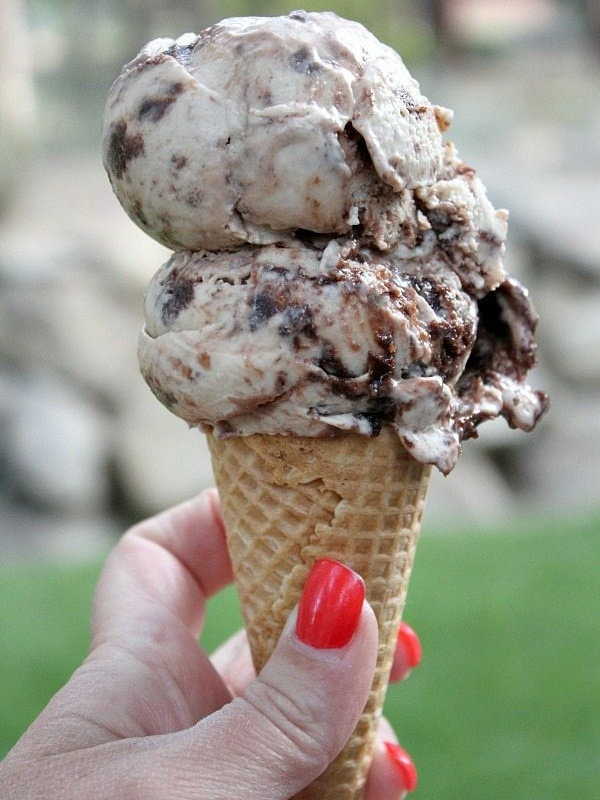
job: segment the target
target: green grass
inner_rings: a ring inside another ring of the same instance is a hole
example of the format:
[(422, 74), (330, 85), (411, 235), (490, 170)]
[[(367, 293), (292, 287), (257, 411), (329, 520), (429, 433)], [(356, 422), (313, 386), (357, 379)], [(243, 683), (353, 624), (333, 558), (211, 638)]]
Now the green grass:
[(421, 796), (447, 800), (493, 798), (532, 800), (569, 797), (591, 800), (597, 796), (600, 779), (600, 644), (599, 585), (600, 520), (569, 527), (555, 522), (521, 533), (421, 539), (405, 618), (417, 627), (424, 645), (424, 661), (406, 684), (391, 689), (386, 708), (399, 736), (420, 767)]
[[(405, 618), (418, 629), (424, 648), (424, 661), (406, 683), (390, 689), (386, 708), (401, 741), (415, 759), (421, 776), (417, 796), (452, 800), (552, 800), (565, 797), (594, 800), (600, 784), (600, 630), (599, 585), (600, 519), (568, 525), (555, 521), (525, 531), (435, 534), (424, 531), (418, 552)], [(0, 756), (5, 752), (86, 654), (89, 607), (98, 565), (56, 569), (33, 567), (0, 571)], [(229, 590), (211, 602), (204, 641), (210, 649), (236, 628), (240, 620), (234, 593)]]
[(98, 566), (64, 568), (36, 566), (29, 567), (3, 567), (0, 573), (0, 758), (7, 750), (44, 706), (52, 695), (67, 679), (86, 654), (88, 643), (88, 624), (93, 586), (99, 571)]

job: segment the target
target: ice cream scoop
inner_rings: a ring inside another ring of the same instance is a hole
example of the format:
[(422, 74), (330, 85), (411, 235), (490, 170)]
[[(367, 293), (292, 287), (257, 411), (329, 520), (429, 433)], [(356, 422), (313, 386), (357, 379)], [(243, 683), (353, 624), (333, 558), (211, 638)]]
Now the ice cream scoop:
[(115, 192), (127, 212), (146, 232), (173, 249), (218, 249), (248, 242), (259, 244), (282, 241), (299, 228), (321, 233), (342, 234), (366, 226), (382, 249), (398, 239), (394, 208), (402, 202), (402, 191), (430, 183), (444, 158), (440, 128), (448, 125), (450, 113), (429, 103), (395, 51), (381, 43), (362, 26), (328, 13), (314, 14), (297, 11), (285, 17), (227, 19), (201, 33), (150, 42), (124, 70), (111, 89), (106, 109), (103, 143), (104, 162)]
[(332, 436), (343, 430), (373, 435), (387, 422), (393, 425), (422, 460), (449, 469), (458, 455), (458, 437), (452, 429), (453, 386), (463, 370), (475, 338), (477, 319), (476, 303), (463, 291), (455, 273), (439, 274), (434, 263), (424, 274), (417, 269), (402, 272), (395, 261), (335, 240), (322, 250), (300, 243), (241, 248), (229, 253), (176, 253), (151, 282), (146, 301), (148, 321), (140, 341), (140, 368), (154, 392), (172, 411), (190, 423), (221, 436), (273, 433), (306, 436)]

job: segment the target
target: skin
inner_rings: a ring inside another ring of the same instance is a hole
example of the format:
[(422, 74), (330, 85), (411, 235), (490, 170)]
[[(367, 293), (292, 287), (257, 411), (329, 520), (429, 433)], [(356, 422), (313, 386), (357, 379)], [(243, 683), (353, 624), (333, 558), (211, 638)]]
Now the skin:
[[(338, 753), (359, 717), (372, 678), (377, 645), (376, 623), (371, 608), (365, 601), (356, 632), (346, 648), (320, 651), (300, 642), (294, 634), (294, 611), (272, 656), (260, 675), (255, 678), (244, 632), (236, 635), (210, 658), (198, 646), (206, 599), (233, 581), (217, 496), (211, 489), (191, 500), (129, 529), (110, 554), (97, 587), (92, 618), (92, 641), (89, 656), (0, 764), (0, 782), (3, 800), (35, 800), (39, 798), (105, 800), (190, 800), (208, 796), (216, 800), (255, 800), (259, 797), (287, 800), (314, 779)], [(382, 741), (397, 741), (388, 723), (383, 721), (366, 789), (365, 800), (397, 800), (405, 795), (402, 778), (388, 758)], [(397, 681), (409, 673), (407, 653), (399, 645), (392, 674)]]

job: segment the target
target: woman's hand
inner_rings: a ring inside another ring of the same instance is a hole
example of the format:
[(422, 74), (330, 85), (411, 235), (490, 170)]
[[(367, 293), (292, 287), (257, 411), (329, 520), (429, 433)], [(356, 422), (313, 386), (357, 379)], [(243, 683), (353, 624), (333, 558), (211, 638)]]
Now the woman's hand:
[[(335, 570), (336, 592), (328, 592), (326, 581), (313, 570), (301, 599), (299, 624), (297, 610), (291, 615), (273, 655), (259, 676), (255, 678), (244, 634), (235, 636), (210, 659), (197, 644), (206, 600), (233, 580), (216, 493), (211, 490), (190, 501), (135, 526), (121, 540), (107, 560), (96, 591), (92, 623), (92, 644), (89, 656), (14, 747), (0, 767), (3, 800), (32, 800), (39, 798), (103, 800), (194, 800), (202, 796), (214, 800), (287, 800), (317, 777), (340, 751), (360, 716), (372, 680), (377, 648), (377, 625), (357, 575), (341, 565), (323, 566), (320, 571)], [(388, 724), (383, 722), (365, 792), (366, 800), (398, 800), (417, 780), (411, 760), (399, 747)], [(414, 633), (403, 625), (391, 678), (401, 680), (420, 659), (420, 646)], [(331, 640), (322, 630), (330, 626)]]

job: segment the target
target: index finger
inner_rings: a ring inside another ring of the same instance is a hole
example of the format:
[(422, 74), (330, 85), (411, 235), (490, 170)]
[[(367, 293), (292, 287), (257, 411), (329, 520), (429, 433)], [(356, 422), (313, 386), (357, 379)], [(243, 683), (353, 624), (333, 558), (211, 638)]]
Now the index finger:
[(127, 635), (127, 631), (137, 631), (153, 618), (161, 617), (163, 621), (170, 617), (183, 621), (192, 632), (197, 634), (201, 627), (206, 599), (232, 581), (232, 572), (216, 490), (206, 490), (197, 497), (136, 525), (125, 534), (110, 555), (102, 573), (96, 592), (92, 629), (94, 647), (108, 638)]

